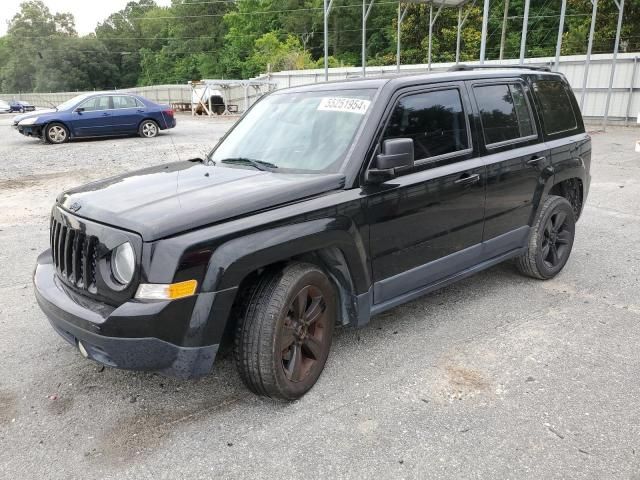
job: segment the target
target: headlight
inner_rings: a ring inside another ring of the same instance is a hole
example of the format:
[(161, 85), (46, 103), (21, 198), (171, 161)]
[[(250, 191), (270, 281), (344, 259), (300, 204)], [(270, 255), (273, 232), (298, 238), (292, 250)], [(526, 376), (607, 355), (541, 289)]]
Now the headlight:
[(118, 282), (124, 285), (128, 285), (131, 281), (133, 277), (135, 266), (135, 254), (132, 246), (129, 242), (125, 242), (114, 249), (111, 258), (111, 267), (113, 275)]
[(20, 121), (18, 124), (19, 125), (23, 126), (27, 125), (31, 125), (35, 124), (38, 120), (40, 118), (36, 117), (32, 117)]

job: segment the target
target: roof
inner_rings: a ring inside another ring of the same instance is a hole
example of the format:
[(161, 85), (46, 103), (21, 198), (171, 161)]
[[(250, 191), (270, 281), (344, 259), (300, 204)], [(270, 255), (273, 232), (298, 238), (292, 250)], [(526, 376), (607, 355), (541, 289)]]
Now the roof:
[(273, 93), (284, 92), (296, 92), (319, 91), (347, 89), (377, 89), (390, 83), (398, 87), (420, 83), (432, 83), (448, 81), (489, 78), (512, 77), (523, 75), (559, 75), (558, 73), (522, 68), (491, 68), (489, 69), (477, 69), (457, 71), (445, 71), (416, 74), (401, 74), (379, 77), (355, 78), (297, 86), (278, 90)]

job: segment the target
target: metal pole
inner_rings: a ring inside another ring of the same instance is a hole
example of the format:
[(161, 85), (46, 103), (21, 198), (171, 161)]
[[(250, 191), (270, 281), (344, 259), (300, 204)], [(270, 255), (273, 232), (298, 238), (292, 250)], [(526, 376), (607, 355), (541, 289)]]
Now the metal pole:
[(456, 48), (456, 52), (455, 63), (459, 65), (460, 51), (461, 36), (462, 20), (462, 7), (461, 5), (458, 9), (458, 18), (457, 31)]
[(442, 10), (444, 5), (444, 2), (440, 5), (434, 17), (433, 14), (433, 1), (430, 6), (429, 26), (428, 49), (428, 71), (432, 71), (431, 70), (432, 34), (432, 30), (434, 25)]
[(408, 9), (408, 4), (402, 11), (401, 7), (401, 3), (399, 1), (398, 5), (398, 9), (397, 42), (397, 72), (400, 72), (400, 61), (401, 39), (401, 24), (406, 14)]
[(430, 4), (429, 16), (429, 20), (428, 41), (428, 71), (431, 71), (431, 61), (432, 41), (432, 37), (433, 15), (433, 3)]
[(475, 0), (471, 4), (471, 8), (468, 9), (466, 13), (463, 18), (462, 13), (463, 5), (459, 6), (458, 19), (457, 39), (456, 46), (456, 64), (458, 64), (460, 55), (461, 35), (461, 30), (463, 26), (466, 22), (469, 15), (472, 9), (476, 2)]
[(522, 31), (521, 40), (519, 63), (521, 66), (524, 62), (524, 59), (526, 51), (526, 43), (528, 24), (529, 10), (530, 4), (530, 0), (525, 0), (525, 5)]
[(556, 49), (555, 64), (554, 70), (558, 72), (560, 59), (561, 52), (563, 31), (564, 30), (565, 16), (566, 12), (567, 0), (562, 0), (560, 19)]
[(328, 79), (328, 17), (334, 0), (327, 1), (329, 0), (323, 0), (324, 10), (324, 59), (325, 81), (329, 80)]
[(489, 11), (489, 6), (490, 0), (484, 0), (483, 14), (482, 23), (481, 44), (480, 57), (480, 64), (484, 64), (486, 53), (487, 32)]
[(509, 4), (509, 0), (505, 0), (504, 9), (502, 28), (501, 34), (500, 51), (499, 58), (501, 61), (504, 57), (504, 52), (506, 37), (506, 29), (508, 17)]
[(367, 0), (363, 0), (362, 15), (362, 76), (365, 77), (366, 75), (366, 27), (368, 18), (375, 0), (371, 0), (371, 2), (367, 8), (366, 3)]
[(619, 10), (615, 43), (610, 77), (606, 101), (603, 123), (603, 129), (606, 130), (607, 124), (612, 90), (616, 67), (617, 58), (619, 47), (620, 38), (624, 8), (624, 0), (613, 0)]
[(401, 35), (401, 5), (402, 4), (398, 3), (398, 9), (397, 32), (397, 72), (400, 72), (400, 63)]
[(598, 0), (591, 0), (592, 4), (592, 14), (590, 30), (587, 53), (584, 72), (580, 103), (580, 108), (582, 112), (583, 110), (586, 92), (587, 83), (592, 51), (594, 35), (596, 16), (597, 16)]
[(627, 104), (627, 108), (625, 116), (625, 126), (628, 126), (628, 121), (630, 114), (631, 105), (633, 100), (633, 95), (636, 76), (636, 73), (638, 57), (636, 56), (633, 60), (633, 67), (631, 80), (629, 90), (629, 98)]
[(361, 60), (362, 66), (362, 73), (363, 79), (366, 75), (366, 20), (367, 22), (366, 15), (366, 0), (363, 0), (362, 5), (362, 62)]

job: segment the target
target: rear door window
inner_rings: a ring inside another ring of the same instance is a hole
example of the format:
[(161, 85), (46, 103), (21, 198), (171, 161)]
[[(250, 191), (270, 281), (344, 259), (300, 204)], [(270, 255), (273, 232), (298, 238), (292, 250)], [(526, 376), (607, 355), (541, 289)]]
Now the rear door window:
[(136, 98), (129, 96), (113, 96), (114, 109), (118, 109), (137, 108)]
[(382, 140), (397, 138), (410, 138), (414, 140), (415, 161), (417, 161), (470, 150), (470, 144), (466, 119), (459, 90), (453, 87), (452, 89), (439, 90), (405, 96), (399, 100), (392, 114)]
[(544, 80), (533, 82), (533, 89), (540, 106), (544, 130), (547, 135), (551, 135), (574, 130), (578, 127), (576, 118), (569, 95), (564, 84), (559, 81)]
[(478, 85), (474, 87), (474, 93), (480, 112), (486, 145), (492, 145), (529, 139), (536, 135), (530, 107), (522, 86), (516, 82), (512, 84), (484, 85)]

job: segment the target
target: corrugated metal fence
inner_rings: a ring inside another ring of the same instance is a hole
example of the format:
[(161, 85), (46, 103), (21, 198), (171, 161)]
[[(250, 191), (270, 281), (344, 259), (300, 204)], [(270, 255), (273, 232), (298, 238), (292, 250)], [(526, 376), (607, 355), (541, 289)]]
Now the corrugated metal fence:
[[(635, 122), (640, 110), (640, 64), (640, 53), (625, 53), (618, 56), (609, 112), (609, 120)], [(612, 54), (607, 54), (592, 55), (589, 71), (583, 111), (585, 117), (600, 118), (604, 116), (606, 99), (612, 65)], [(269, 79), (277, 84), (277, 88), (282, 88), (324, 81), (324, 69), (278, 72), (260, 77), (260, 79)], [(566, 56), (560, 58), (559, 71), (566, 76), (580, 102), (586, 61), (586, 56)], [(361, 67), (348, 67), (329, 69), (329, 80), (339, 80), (361, 76)], [(395, 66), (367, 67), (367, 77), (397, 75), (397, 67)], [(425, 65), (403, 65), (399, 71), (403, 74), (426, 73), (429, 67)], [(525, 64), (545, 66), (553, 66), (554, 57), (525, 59)], [(431, 72), (443, 71), (453, 66), (455, 63), (433, 63)], [(485, 65), (518, 65), (518, 59), (498, 61), (486, 61)], [(476, 62), (468, 62), (470, 66)]]
[[(618, 57), (612, 92), (609, 119), (626, 122), (634, 124), (640, 110), (640, 75), (639, 71), (640, 53), (622, 53)], [(584, 117), (599, 118), (604, 116), (606, 99), (612, 65), (612, 55), (608, 54), (592, 55), (584, 104), (583, 113)], [(191, 87), (186, 85), (162, 85), (124, 89), (120, 91), (138, 94), (160, 103), (191, 103)], [(324, 69), (277, 72), (257, 77), (261, 80), (270, 80), (280, 88), (320, 82), (324, 81)], [(586, 56), (565, 56), (560, 59), (559, 71), (566, 75), (580, 101), (581, 96)], [(26, 100), (40, 107), (56, 105), (82, 92), (59, 92), (55, 93), (30, 93), (0, 94), (0, 98), (5, 100), (16, 99)], [(361, 67), (348, 67), (329, 69), (329, 80), (336, 80), (361, 76)], [(397, 75), (396, 66), (367, 67), (367, 77)], [(244, 103), (244, 94), (241, 88), (229, 91), (229, 103), (237, 103), (242, 111)], [(428, 71), (427, 65), (402, 65), (401, 74), (424, 73)], [(525, 63), (535, 65), (553, 65), (554, 57), (526, 59)], [(432, 64), (432, 72), (442, 71), (452, 67), (452, 63)], [(515, 65), (518, 59), (500, 61), (486, 61), (488, 65), (496, 64)], [(257, 97), (257, 93), (252, 92), (249, 99), (251, 104)]]

